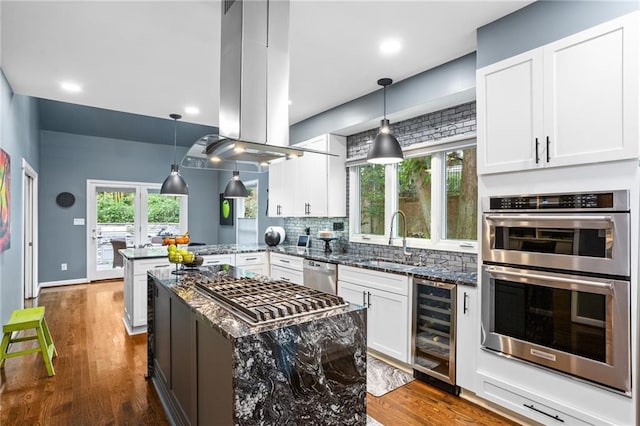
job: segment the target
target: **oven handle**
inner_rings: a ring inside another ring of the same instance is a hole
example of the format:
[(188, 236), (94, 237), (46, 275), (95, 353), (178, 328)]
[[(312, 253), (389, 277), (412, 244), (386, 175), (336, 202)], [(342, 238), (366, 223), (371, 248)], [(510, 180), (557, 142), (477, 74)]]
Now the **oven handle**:
[(488, 220), (504, 220), (527, 221), (537, 221), (541, 220), (550, 221), (559, 221), (557, 220), (565, 221), (569, 220), (574, 221), (596, 221), (613, 222), (614, 220), (612, 216), (597, 216), (575, 215), (491, 215), (489, 214), (484, 216)]
[(573, 284), (581, 286), (586, 286), (600, 289), (607, 293), (612, 293), (614, 288), (613, 283), (611, 282), (599, 282), (552, 276), (554, 277), (530, 273), (524, 273), (500, 270), (494, 267), (488, 266), (486, 268), (487, 272), (496, 275), (500, 275), (513, 276), (521, 278), (535, 279), (543, 281), (553, 281), (554, 283)]

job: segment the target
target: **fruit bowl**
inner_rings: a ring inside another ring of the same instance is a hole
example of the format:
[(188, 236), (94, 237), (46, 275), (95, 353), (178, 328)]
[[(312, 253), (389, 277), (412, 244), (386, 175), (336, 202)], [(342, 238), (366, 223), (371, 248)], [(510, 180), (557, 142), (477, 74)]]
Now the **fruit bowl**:
[(204, 260), (205, 259), (201, 256), (195, 256), (192, 262), (183, 262), (184, 267), (189, 268), (196, 268), (202, 265)]

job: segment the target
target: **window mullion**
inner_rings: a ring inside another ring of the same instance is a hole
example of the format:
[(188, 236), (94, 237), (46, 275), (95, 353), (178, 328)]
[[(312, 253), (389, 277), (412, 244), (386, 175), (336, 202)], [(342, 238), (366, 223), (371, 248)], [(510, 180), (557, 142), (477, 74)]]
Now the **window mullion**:
[[(398, 166), (395, 164), (385, 166), (385, 218), (384, 222), (385, 224), (385, 231), (384, 236), (391, 228), (391, 218), (393, 214), (398, 208)], [(395, 227), (396, 234), (393, 237), (397, 236), (397, 227)]]
[(444, 202), (443, 204), (444, 193), (443, 189), (444, 183), (444, 154), (441, 152), (432, 154), (432, 158), (431, 163), (432, 167), (431, 198), (431, 219), (430, 223), (431, 233), (431, 239), (432, 243), (437, 243), (442, 240), (442, 231), (444, 212)]

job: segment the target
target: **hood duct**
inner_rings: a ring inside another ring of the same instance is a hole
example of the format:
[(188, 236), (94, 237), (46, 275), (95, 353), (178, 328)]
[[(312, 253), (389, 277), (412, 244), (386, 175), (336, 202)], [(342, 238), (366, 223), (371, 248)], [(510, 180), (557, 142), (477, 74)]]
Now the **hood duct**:
[(269, 162), (282, 158), (302, 155), (310, 151), (289, 146), (289, 121), (288, 117), (289, 87), (289, 2), (281, 0), (223, 0), (222, 5), (221, 33), (219, 136), (214, 134), (203, 136), (191, 148), (182, 161), (182, 167), (255, 172), (265, 172)]

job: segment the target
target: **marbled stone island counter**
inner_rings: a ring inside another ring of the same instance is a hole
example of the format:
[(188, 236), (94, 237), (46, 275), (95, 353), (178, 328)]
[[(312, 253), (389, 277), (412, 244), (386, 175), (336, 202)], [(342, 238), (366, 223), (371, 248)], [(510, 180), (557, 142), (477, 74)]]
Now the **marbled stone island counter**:
[(352, 305), (334, 310), (252, 327), (195, 289), (197, 280), (214, 280), (221, 274), (240, 276), (252, 274), (224, 265), (204, 268), (199, 272), (175, 276), (167, 268), (149, 271), (148, 330), (148, 371), (174, 422), (179, 424), (252, 425), (293, 425), (312, 424), (335, 425), (366, 425), (366, 309)]

